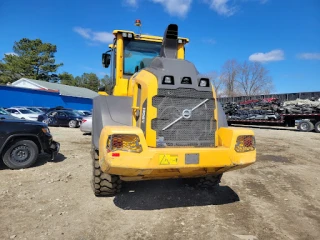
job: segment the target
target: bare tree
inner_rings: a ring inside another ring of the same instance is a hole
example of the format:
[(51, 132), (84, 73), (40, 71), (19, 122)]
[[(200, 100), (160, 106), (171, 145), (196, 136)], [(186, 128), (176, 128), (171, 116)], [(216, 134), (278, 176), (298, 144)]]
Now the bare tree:
[(243, 96), (247, 96), (264, 94), (268, 94), (274, 89), (272, 79), (268, 74), (269, 74), (269, 72), (261, 63), (257, 62), (250, 62), (244, 61), (239, 67), (239, 69), (236, 80), (237, 82), (237, 91)]
[(210, 81), (213, 85), (215, 89), (217, 96), (217, 97), (221, 97), (222, 93), (221, 88), (222, 90), (222, 81), (219, 75), (216, 71), (213, 71), (209, 72), (203, 75), (208, 78), (209, 78)]
[(236, 81), (239, 71), (239, 63), (234, 59), (230, 60), (227, 60), (222, 67), (221, 73), (220, 77), (224, 87), (224, 95), (228, 97), (233, 97), (238, 95), (236, 90), (237, 90), (236, 86), (237, 82)]

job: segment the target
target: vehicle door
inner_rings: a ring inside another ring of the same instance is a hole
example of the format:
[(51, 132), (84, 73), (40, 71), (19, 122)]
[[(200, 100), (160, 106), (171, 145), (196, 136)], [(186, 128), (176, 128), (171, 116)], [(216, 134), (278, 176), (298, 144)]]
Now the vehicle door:
[(57, 112), (55, 111), (51, 111), (53, 112), (49, 112), (47, 115), (47, 119), (46, 120), (47, 124), (53, 126), (58, 125), (57, 120)]
[(57, 121), (59, 125), (67, 125), (68, 123), (68, 117), (66, 113), (64, 112), (58, 112), (56, 116), (57, 117)]

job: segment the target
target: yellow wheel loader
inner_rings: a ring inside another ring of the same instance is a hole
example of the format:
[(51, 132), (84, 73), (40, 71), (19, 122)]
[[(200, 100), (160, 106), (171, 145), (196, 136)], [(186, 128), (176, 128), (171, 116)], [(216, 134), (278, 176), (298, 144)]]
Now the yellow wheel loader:
[(189, 180), (200, 186), (210, 187), (219, 184), (222, 174), (227, 171), (239, 169), (248, 166), (256, 161), (256, 153), (254, 132), (246, 129), (228, 127), (225, 114), (217, 100), (215, 91), (208, 78), (201, 76), (194, 65), (185, 59), (185, 45), (190, 41), (186, 38), (178, 37), (178, 25), (170, 24), (162, 37), (139, 34), (130, 31), (120, 30), (114, 30), (114, 43), (109, 45), (110, 50), (102, 54), (102, 63), (104, 67), (111, 67), (111, 74), (112, 86), (106, 90), (103, 86), (99, 91), (99, 96), (93, 99), (93, 114), (92, 145), (93, 173), (92, 186), (96, 196), (110, 196), (120, 192), (122, 181), (132, 181), (156, 179), (183, 178)]

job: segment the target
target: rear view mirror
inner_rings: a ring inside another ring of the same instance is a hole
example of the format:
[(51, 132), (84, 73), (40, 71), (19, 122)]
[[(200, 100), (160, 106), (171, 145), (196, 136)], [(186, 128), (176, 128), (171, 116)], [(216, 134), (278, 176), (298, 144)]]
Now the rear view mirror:
[(110, 64), (111, 59), (111, 55), (108, 53), (103, 53), (102, 56), (102, 64), (104, 68), (108, 68)]

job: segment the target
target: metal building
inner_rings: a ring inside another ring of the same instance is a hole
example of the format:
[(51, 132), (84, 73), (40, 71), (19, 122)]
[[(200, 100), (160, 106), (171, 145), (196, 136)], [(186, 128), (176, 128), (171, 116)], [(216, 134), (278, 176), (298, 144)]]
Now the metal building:
[(92, 101), (94, 97), (98, 96), (98, 93), (93, 91), (89, 89), (78, 87), (70, 86), (62, 84), (46, 82), (44, 81), (23, 78), (14, 82), (10, 85), (4, 85), (0, 86), (0, 107), (23, 106), (31, 106), (52, 107), (61, 106), (81, 110), (92, 110)]

